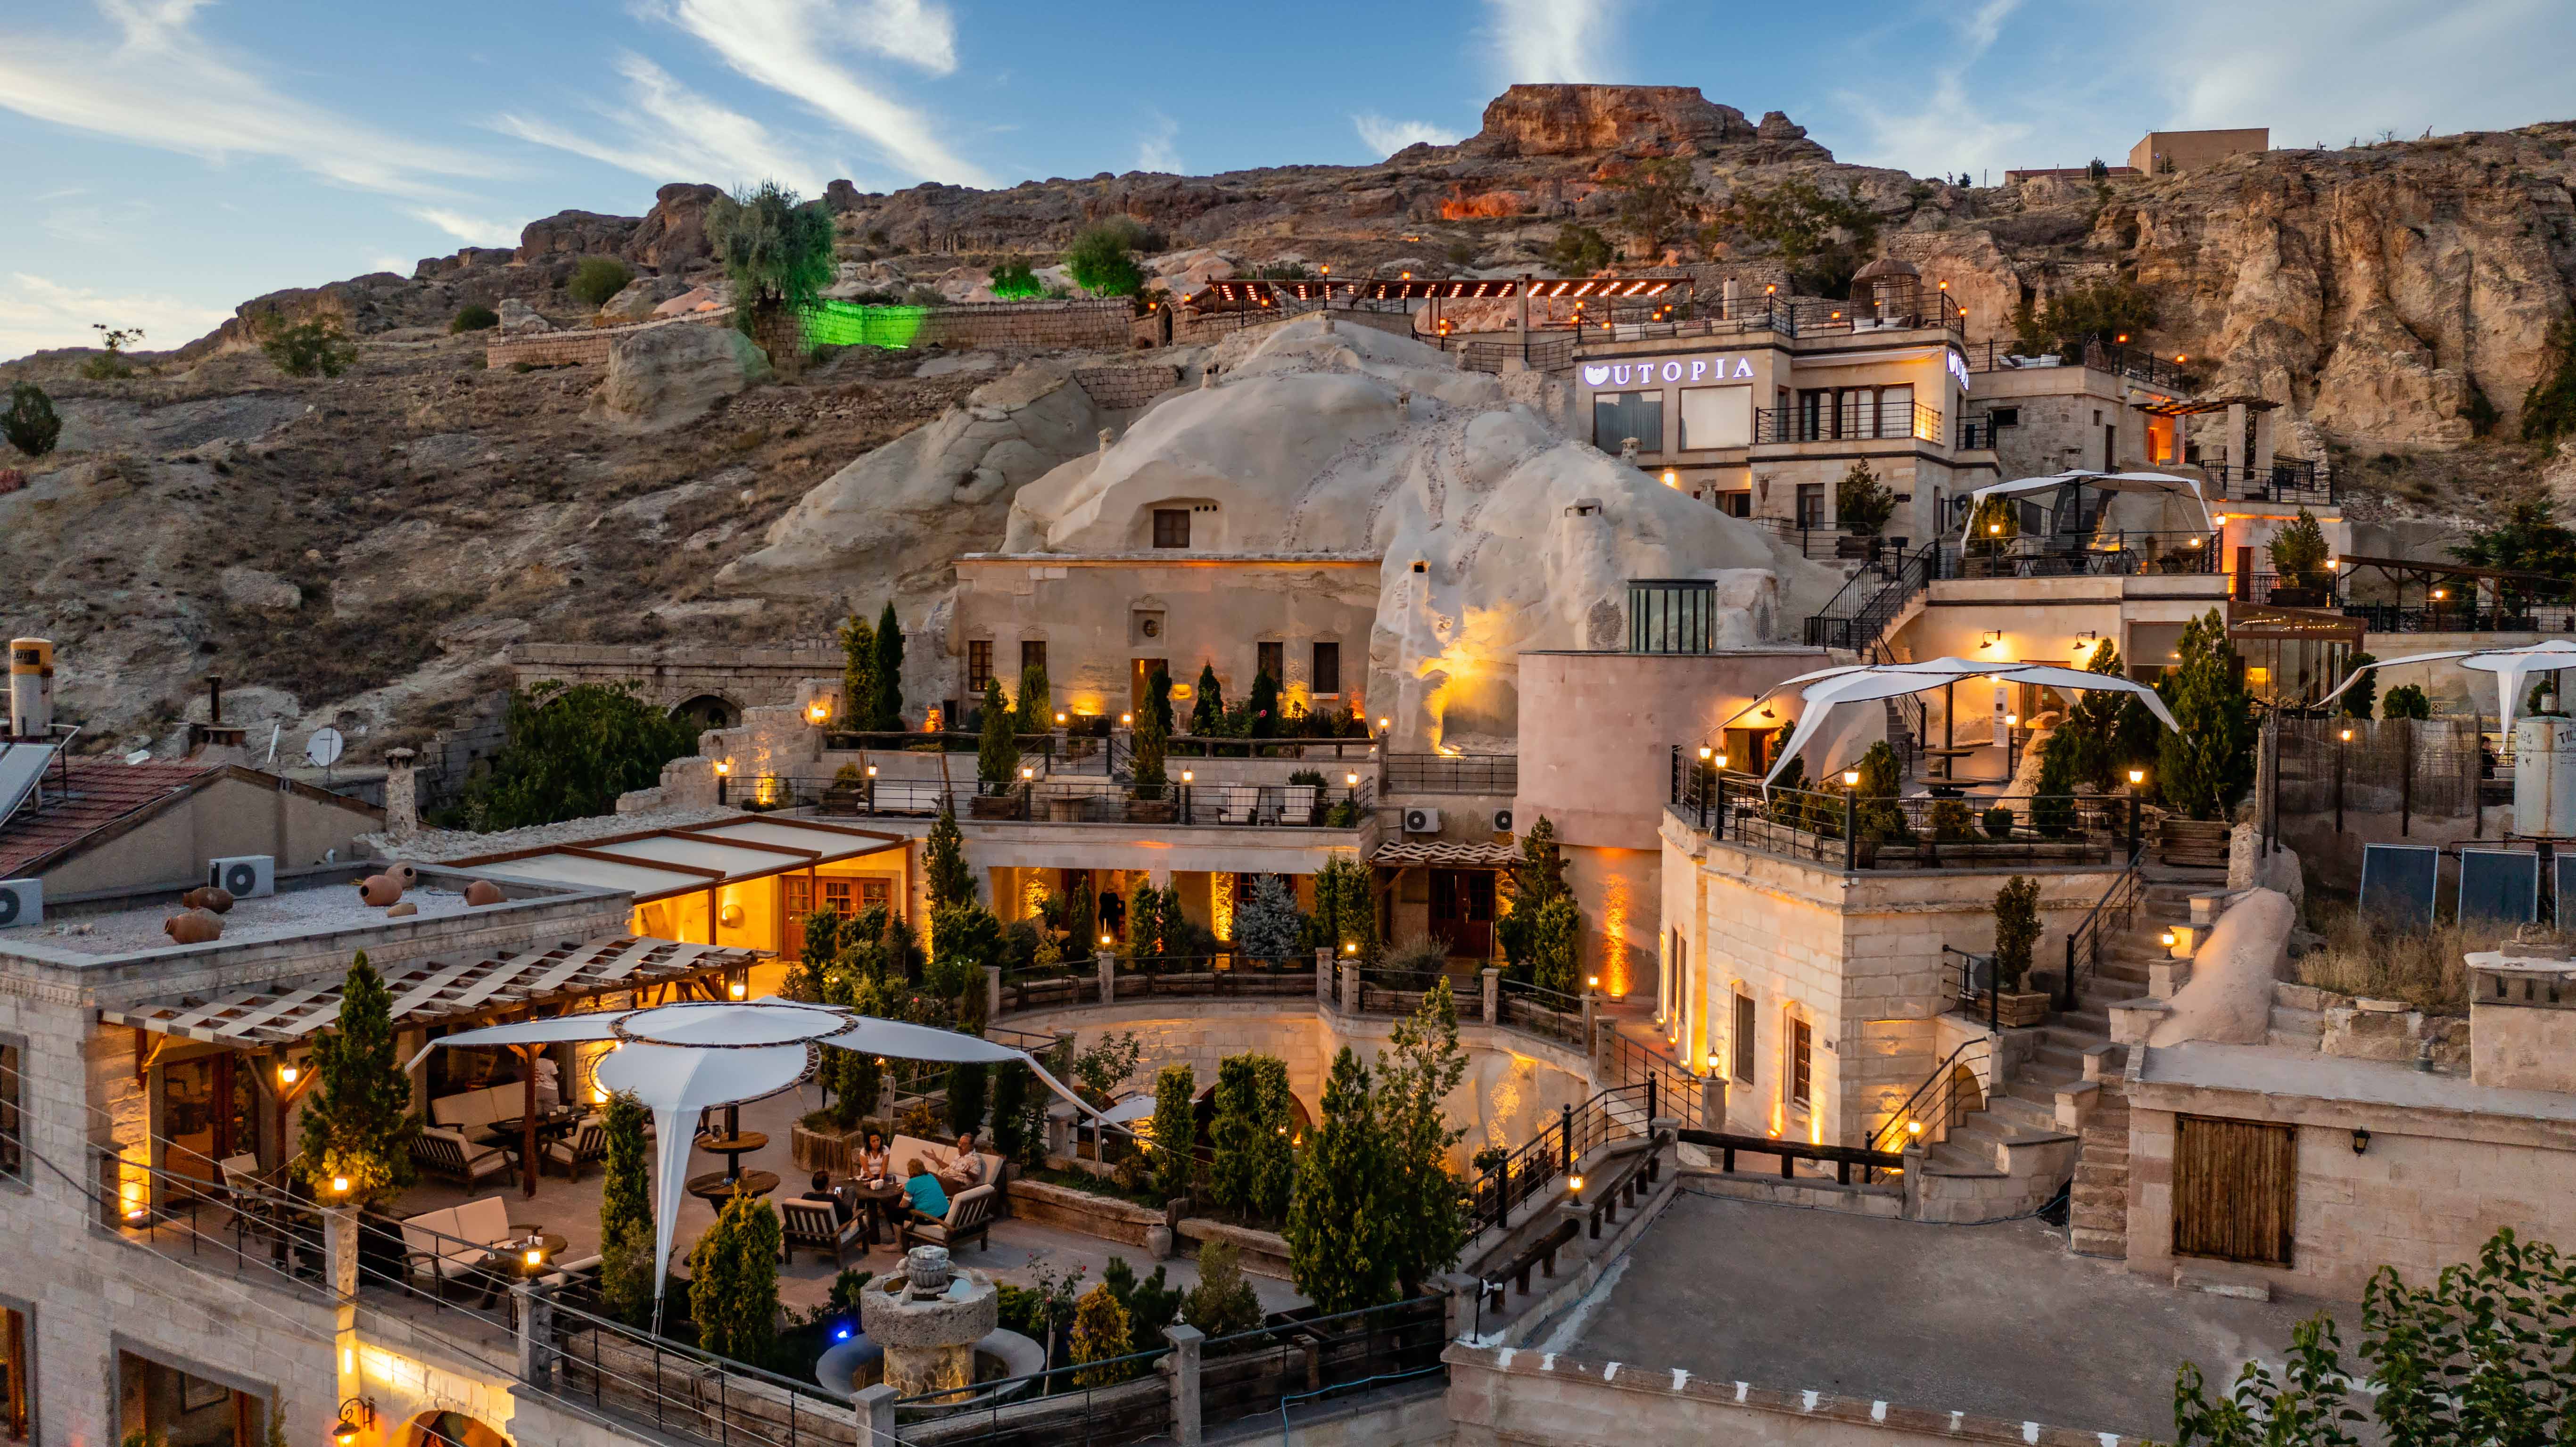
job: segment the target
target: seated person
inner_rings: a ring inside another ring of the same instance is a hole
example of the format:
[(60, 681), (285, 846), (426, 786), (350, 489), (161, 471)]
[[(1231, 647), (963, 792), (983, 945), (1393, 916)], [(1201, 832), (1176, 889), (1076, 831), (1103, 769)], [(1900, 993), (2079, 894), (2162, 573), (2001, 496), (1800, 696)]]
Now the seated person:
[(936, 1174), (942, 1184), (950, 1192), (960, 1192), (986, 1183), (986, 1166), (977, 1152), (974, 1133), (968, 1131), (957, 1138), (954, 1158)]
[(937, 1177), (930, 1172), (919, 1157), (909, 1158), (906, 1165), (905, 1204), (916, 1220), (935, 1223), (944, 1220), (949, 1208), (949, 1201)]
[(891, 1176), (890, 1152), (881, 1132), (872, 1131), (867, 1134), (865, 1144), (858, 1157), (856, 1175), (861, 1182), (872, 1184), (881, 1183)]
[(858, 1204), (843, 1190), (832, 1185), (827, 1171), (816, 1170), (811, 1176), (811, 1189), (803, 1196), (804, 1200), (829, 1203), (833, 1206), (836, 1225), (845, 1225), (855, 1218)]

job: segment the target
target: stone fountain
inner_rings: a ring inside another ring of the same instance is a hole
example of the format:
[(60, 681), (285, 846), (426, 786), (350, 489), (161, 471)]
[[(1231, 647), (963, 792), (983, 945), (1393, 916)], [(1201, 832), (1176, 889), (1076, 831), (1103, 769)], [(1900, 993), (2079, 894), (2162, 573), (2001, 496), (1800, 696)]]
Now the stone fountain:
[(860, 1304), (862, 1329), (883, 1351), (884, 1382), (906, 1397), (943, 1392), (965, 1393), (974, 1384), (976, 1346), (998, 1326), (998, 1291), (984, 1273), (954, 1268), (944, 1247), (919, 1245), (907, 1253), (904, 1272), (863, 1293)]

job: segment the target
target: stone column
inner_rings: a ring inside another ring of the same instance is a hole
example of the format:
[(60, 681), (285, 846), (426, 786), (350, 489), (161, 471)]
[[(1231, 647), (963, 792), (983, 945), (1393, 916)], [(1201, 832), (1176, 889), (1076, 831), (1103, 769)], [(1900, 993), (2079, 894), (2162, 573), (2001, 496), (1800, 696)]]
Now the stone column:
[(1721, 1075), (1713, 1072), (1702, 1079), (1700, 1087), (1702, 1129), (1721, 1132), (1728, 1131), (1728, 1081)]
[(1734, 318), (1737, 289), (1737, 281), (1731, 277), (1723, 280), (1721, 284), (1721, 319), (1730, 319)]
[(2267, 477), (2274, 458), (2276, 441), (2274, 431), (2275, 409), (2261, 409), (2253, 413), (2254, 440), (2247, 464), (2259, 476)]
[(1489, 1024), (1501, 1024), (1499, 987), (1500, 969), (1489, 967), (1481, 970), (1482, 984), (1483, 1020)]
[(1000, 966), (984, 966), (987, 1001), (986, 1019), (990, 1020), (999, 1016), (1002, 1006), (1001, 971)]
[(384, 833), (391, 842), (400, 843), (414, 838), (420, 832), (414, 761), (416, 752), (407, 748), (396, 748), (386, 752), (387, 773), (385, 784)]
[(359, 1222), (357, 1208), (345, 1206), (323, 1209), (322, 1214), (327, 1289), (334, 1298), (346, 1300), (354, 1296), (359, 1286), (358, 1257)]
[(858, 1447), (900, 1447), (896, 1432), (895, 1403), (900, 1395), (896, 1389), (881, 1382), (861, 1390), (855, 1396), (855, 1414), (859, 1423)]
[(2246, 426), (2248, 410), (2243, 402), (2230, 402), (2225, 409), (2226, 429), (2224, 454), (2226, 462), (2241, 467), (2251, 466), (2246, 439)]
[(1593, 1067), (1596, 1077), (1603, 1073), (1604, 1056), (1608, 1053), (1603, 1049), (1601, 1035), (1597, 1028), (1596, 1012), (1597, 992), (1587, 990), (1581, 998), (1581, 1026), (1586, 1054), (1593, 1059)]
[(1329, 947), (1317, 947), (1314, 952), (1317, 1001), (1328, 1009), (1335, 1006), (1335, 972), (1332, 952)]
[(1200, 1447), (1203, 1438), (1201, 1400), (1201, 1359), (1205, 1333), (1184, 1323), (1163, 1328), (1172, 1349), (1165, 1363), (1170, 1373), (1171, 1415), (1171, 1434), (1178, 1447)]
[(511, 1294), (517, 1306), (519, 1325), (517, 1338), (518, 1374), (521, 1380), (544, 1390), (551, 1388), (553, 1367), (551, 1344), (552, 1295), (534, 1283), (522, 1282), (511, 1286)]
[(1360, 966), (1354, 963), (1346, 963), (1340, 967), (1342, 990), (1342, 1008), (1345, 1013), (1355, 1015), (1360, 1012), (1362, 1005)]
[(1099, 1003), (1103, 1005), (1114, 1003), (1115, 987), (1115, 955), (1107, 950), (1098, 950), (1095, 956), (1098, 981)]

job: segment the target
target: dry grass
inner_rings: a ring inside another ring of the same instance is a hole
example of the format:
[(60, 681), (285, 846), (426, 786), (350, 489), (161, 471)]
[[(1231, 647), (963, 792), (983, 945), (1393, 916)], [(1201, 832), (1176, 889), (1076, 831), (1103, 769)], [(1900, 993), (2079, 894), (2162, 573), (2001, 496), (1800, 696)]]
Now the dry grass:
[[(2482, 921), (2466, 924), (2446, 920), (2427, 930), (2393, 931), (2349, 906), (2333, 905), (2314, 911), (2313, 925), (2326, 940), (2292, 963), (2298, 983), (2357, 997), (2399, 1000), (2433, 1015), (2464, 1015), (2469, 1004), (2465, 954), (2493, 949), (2515, 937), (2515, 926)], [(2538, 936), (2549, 941), (2560, 938), (2554, 932)]]

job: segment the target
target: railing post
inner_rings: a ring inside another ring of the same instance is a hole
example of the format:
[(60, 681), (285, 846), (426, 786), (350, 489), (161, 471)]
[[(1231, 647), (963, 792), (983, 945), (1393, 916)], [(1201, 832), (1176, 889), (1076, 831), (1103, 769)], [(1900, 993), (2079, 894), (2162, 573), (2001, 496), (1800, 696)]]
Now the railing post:
[(1115, 957), (1108, 949), (1096, 950), (1095, 958), (1097, 974), (1099, 1003), (1105, 1006), (1115, 1002)]
[(880, 1383), (859, 1391), (854, 1398), (855, 1414), (860, 1429), (856, 1447), (901, 1447), (896, 1432), (895, 1404), (899, 1394), (893, 1386)]
[(1499, 993), (1500, 971), (1492, 966), (1481, 969), (1483, 1020), (1490, 1025), (1502, 1024)]
[(1701, 1128), (1714, 1132), (1726, 1132), (1728, 1124), (1728, 1081), (1720, 1072), (1713, 1070), (1700, 1081)]
[(2069, 933), (2065, 941), (2065, 958), (2064, 973), (2060, 993), (2059, 1008), (2061, 1012), (2072, 1012), (2075, 1007), (2075, 986), (2074, 979), (2077, 955), (2077, 937), (2086, 926), (2079, 926), (2078, 930)]
[(1202, 1347), (1206, 1336), (1200, 1329), (1184, 1324), (1176, 1324), (1163, 1329), (1172, 1349), (1164, 1361), (1170, 1375), (1171, 1436), (1178, 1447), (1198, 1447), (1202, 1440), (1201, 1373)]
[(1335, 1006), (1335, 972), (1332, 949), (1320, 945), (1314, 950), (1316, 992), (1319, 1003), (1329, 1008)]
[(1571, 1103), (1561, 1104), (1559, 1125), (1561, 1152), (1561, 1172), (1569, 1181), (1573, 1175), (1575, 1161), (1573, 1117), (1573, 1107)]
[(553, 1366), (551, 1318), (553, 1307), (551, 1294), (531, 1281), (512, 1284), (510, 1291), (518, 1312), (517, 1355), (517, 1373), (521, 1381), (545, 1391), (552, 1388)]
[(1340, 966), (1342, 993), (1342, 1009), (1344, 1013), (1356, 1015), (1361, 1011), (1363, 1002), (1361, 974), (1360, 966), (1356, 963), (1345, 963)]
[(1856, 810), (1857, 800), (1856, 789), (1845, 794), (1843, 838), (1843, 868), (1846, 873), (1855, 872), (1857, 865)]
[(1645, 1111), (1650, 1123), (1657, 1114), (1657, 1075), (1650, 1062), (1645, 1079)]
[(2133, 867), (2140, 848), (2141, 811), (2139, 798), (2132, 793), (2128, 801), (2127, 839), (2129, 856)]
[(1002, 971), (999, 966), (984, 966), (986, 993), (986, 1009), (985, 1016), (988, 1020), (998, 1017), (1001, 1012), (1002, 993), (1001, 980)]

